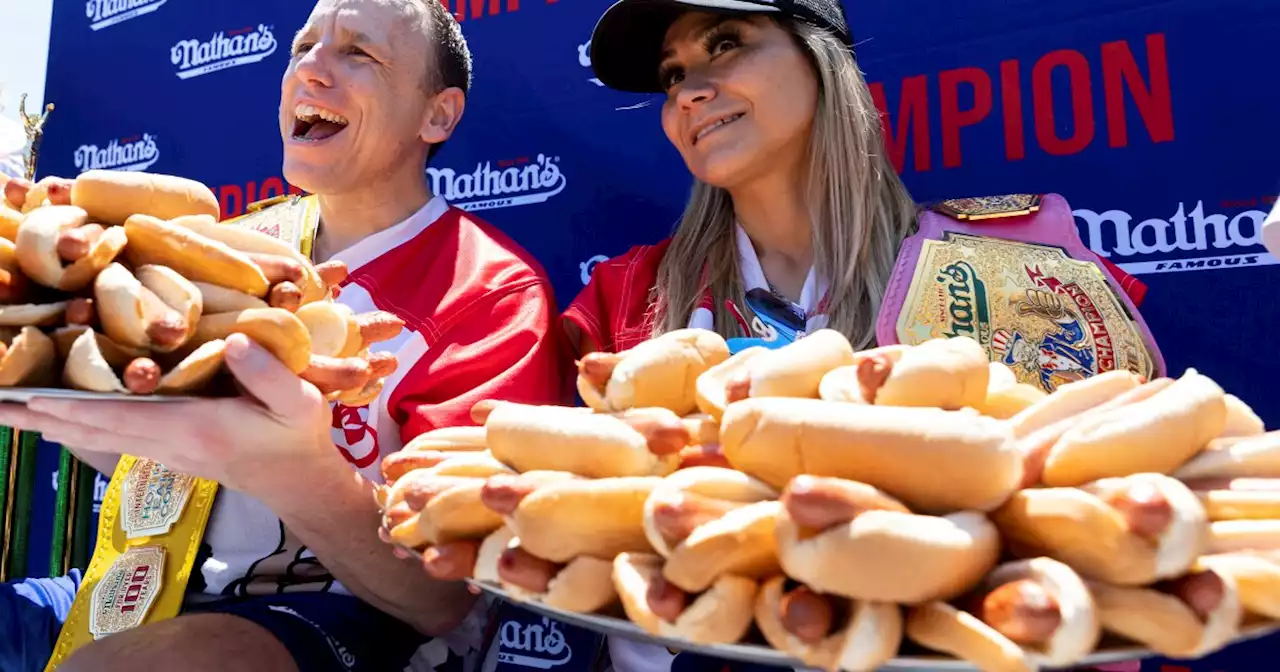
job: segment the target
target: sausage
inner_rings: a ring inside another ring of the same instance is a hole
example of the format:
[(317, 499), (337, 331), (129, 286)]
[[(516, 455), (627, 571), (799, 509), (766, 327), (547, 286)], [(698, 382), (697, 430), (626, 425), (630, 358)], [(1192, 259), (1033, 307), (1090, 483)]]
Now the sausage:
[(341, 291), (341, 287), (337, 285), (334, 285), (329, 287), (330, 298), (335, 300), (340, 297)]
[(1186, 603), (1202, 621), (1207, 621), (1211, 614), (1218, 608), (1225, 596), (1226, 589), (1221, 577), (1213, 571), (1201, 571), (1191, 573), (1160, 585), (1161, 591), (1173, 595)]
[(69, 301), (65, 313), (65, 320), (68, 325), (80, 325), (93, 326), (96, 316), (96, 312), (92, 298), (74, 298)]
[(268, 296), (268, 302), (269, 306), (283, 309), (294, 313), (300, 307), (303, 296), (300, 288), (292, 282), (287, 281), (275, 284), (271, 289)]
[(133, 394), (151, 394), (157, 389), (161, 376), (160, 366), (150, 358), (140, 357), (131, 361), (126, 367), (123, 374), (123, 384)]
[(16, 178), (9, 181), (4, 184), (4, 198), (13, 207), (20, 210), (24, 207), (27, 194), (34, 186), (31, 181), (21, 178)]
[(360, 389), (370, 381), (372, 373), (368, 360), (358, 357), (337, 358), (312, 354), (309, 367), (298, 376), (310, 382), (325, 394), (342, 390)]
[(244, 254), (261, 269), (269, 284), (275, 284), (284, 282), (301, 283), (304, 276), (304, 268), (294, 259), (280, 255), (261, 253), (246, 253)]
[(750, 372), (746, 370), (740, 370), (731, 377), (725, 382), (725, 396), (726, 404), (741, 401), (746, 399), (750, 396), (751, 381)]
[(873, 501), (868, 498), (866, 491), (858, 488), (850, 482), (839, 479), (802, 475), (793, 479), (779, 498), (789, 515), (798, 525), (808, 528), (822, 530), (852, 521), (861, 512), (872, 509), (885, 509), (908, 513), (908, 509), (900, 504), (895, 505), (889, 500)]
[(893, 372), (894, 360), (883, 354), (868, 356), (857, 364), (856, 375), (861, 395), (867, 404), (874, 404), (878, 391), (885, 383)]
[(679, 454), (679, 464), (678, 468), (683, 469), (698, 466), (709, 466), (725, 468), (732, 468), (719, 444), (702, 444), (682, 448)]
[(370, 353), (367, 357), (372, 373), (372, 376), (376, 378), (385, 378), (394, 374), (398, 367), (398, 361), (394, 353), (388, 352)]
[(488, 508), (501, 515), (510, 515), (514, 513), (523, 499), (537, 489), (538, 481), (511, 474), (498, 474), (489, 477), (481, 491), (481, 502)]
[(682, 590), (667, 581), (660, 575), (655, 575), (646, 592), (646, 601), (649, 608), (658, 618), (669, 623), (674, 623), (685, 609), (687, 596)]
[(690, 445), (691, 437), (689, 429), (680, 417), (657, 416), (640, 412), (625, 412), (616, 416), (645, 437), (649, 451), (658, 456), (671, 455)]
[(363, 340), (367, 344), (391, 340), (400, 334), (404, 324), (402, 319), (388, 312), (376, 310), (365, 314), (358, 315), (357, 319)]
[(18, 268), (8, 270), (0, 268), (0, 304), (15, 304), (23, 301), (29, 290), (30, 284), (26, 276)]
[(71, 205), (71, 193), (73, 181), (66, 178), (54, 178), (49, 181), (46, 186), (46, 197), (49, 201), (51, 205)]
[(345, 262), (336, 260), (330, 260), (314, 266), (314, 270), (323, 284), (329, 287), (335, 287), (341, 284), (348, 277), (349, 271)]
[(1041, 584), (1029, 579), (1022, 579), (999, 586), (983, 598), (978, 616), (985, 623), (1012, 641), (1021, 645), (1032, 646), (1045, 644), (1051, 639), (1061, 625), (1063, 620), (1060, 606), (1055, 598)]
[(413, 479), (403, 485), (402, 492), (402, 501), (414, 512), (420, 511), (437, 495), (447, 490), (463, 485), (475, 484), (484, 480), (476, 477), (450, 476), (443, 476), (430, 474), (423, 478)]
[(140, 291), (141, 300), (143, 305), (144, 317), (148, 322), (145, 331), (151, 342), (161, 347), (168, 347), (175, 346), (186, 337), (189, 326), (186, 319), (177, 311), (167, 305), (149, 289), (142, 287)]
[(473, 575), (481, 541), (477, 540), (460, 540), (429, 547), (423, 552), (423, 566), (427, 573), (435, 579), (445, 581), (460, 581)]
[(1136, 483), (1110, 497), (1107, 503), (1122, 514), (1131, 532), (1145, 539), (1156, 540), (1165, 532), (1172, 523), (1174, 515), (1172, 507), (1157, 487), (1150, 483)]
[(512, 547), (505, 550), (499, 558), (497, 573), (500, 580), (537, 594), (545, 593), (551, 580), (559, 573), (561, 567), (555, 563), (537, 557), (520, 547)]
[(783, 628), (806, 644), (812, 645), (816, 644), (826, 637), (834, 625), (835, 612), (830, 600), (805, 586), (802, 586), (783, 595), (780, 602), (780, 618)]
[(697, 527), (723, 516), (734, 509), (741, 508), (745, 504), (707, 497), (691, 493), (674, 492), (668, 497), (662, 498), (655, 502), (653, 509), (654, 524), (663, 538), (673, 545), (683, 542)]
[(79, 227), (63, 230), (58, 234), (56, 242), (56, 252), (61, 259), (66, 262), (74, 262), (88, 255), (104, 232), (102, 225), (89, 223)]
[(414, 470), (434, 467), (453, 455), (440, 451), (399, 451), (386, 456), (381, 463), (381, 469), (384, 480), (389, 484), (393, 484), (397, 480), (406, 474)]
[(471, 419), (475, 424), (483, 426), (494, 409), (502, 402), (497, 400), (483, 400), (474, 404), (471, 410)]
[(579, 375), (583, 376), (591, 386), (598, 388), (606, 386), (622, 356), (616, 353), (594, 352), (586, 355), (578, 362)]

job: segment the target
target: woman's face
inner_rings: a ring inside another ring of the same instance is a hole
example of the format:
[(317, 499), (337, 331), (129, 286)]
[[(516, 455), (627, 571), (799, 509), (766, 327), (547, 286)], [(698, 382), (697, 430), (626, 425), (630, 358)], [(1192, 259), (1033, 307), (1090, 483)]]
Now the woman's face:
[(689, 170), (697, 178), (714, 186), (729, 189), (774, 171), (798, 171), (807, 155), (808, 140), (817, 104), (818, 82), (808, 59), (787, 31), (761, 15), (736, 18), (690, 11), (674, 23), (665, 36), (659, 78), (668, 95), (662, 111), (663, 130), (684, 159)]

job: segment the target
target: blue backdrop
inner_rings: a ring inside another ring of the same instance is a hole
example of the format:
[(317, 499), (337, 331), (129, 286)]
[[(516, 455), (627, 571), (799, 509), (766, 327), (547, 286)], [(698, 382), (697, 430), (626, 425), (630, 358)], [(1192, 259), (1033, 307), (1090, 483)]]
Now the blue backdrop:
[[(1072, 204), (1084, 242), (1150, 286), (1142, 309), (1174, 373), (1193, 365), (1248, 401), (1271, 426), (1280, 426), (1280, 396), (1269, 391), (1280, 372), (1280, 358), (1261, 346), (1280, 328), (1278, 260), (1261, 249), (1258, 228), (1280, 190), (1280, 130), (1272, 37), (1280, 31), (1280, 4), (1255, 0), (1083, 0), (1049, 3), (1038, 0), (846, 2), (860, 57), (889, 129), (889, 148), (916, 200), (1016, 192), (1058, 192)], [(608, 91), (593, 80), (586, 54), (592, 26), (611, 0), (444, 0), (459, 18), (475, 56), (475, 85), (464, 120), (429, 172), (437, 192), (505, 229), (546, 264), (563, 308), (582, 286), (593, 262), (668, 235), (686, 196), (689, 177), (659, 129), (657, 97)], [(280, 76), (287, 65), (289, 41), (310, 11), (311, 0), (55, 0), (45, 99), (58, 105), (47, 127), (39, 172), (71, 176), (90, 168), (140, 169), (189, 176), (214, 187), (227, 217), (242, 212), (246, 203), (285, 192), (276, 119)], [(543, 165), (538, 183), (499, 193), (487, 190), (486, 174), (532, 163)], [(1210, 669), (1245, 669), (1226, 661)]]

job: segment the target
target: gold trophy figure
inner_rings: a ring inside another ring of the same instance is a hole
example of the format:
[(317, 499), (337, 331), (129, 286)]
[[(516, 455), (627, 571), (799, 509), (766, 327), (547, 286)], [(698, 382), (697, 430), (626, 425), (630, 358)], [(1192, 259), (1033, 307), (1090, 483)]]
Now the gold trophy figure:
[(55, 107), (52, 103), (47, 104), (43, 113), (35, 117), (29, 116), (25, 109), (26, 93), (20, 96), (19, 112), (29, 144), (29, 149), (25, 161), (25, 175), (26, 179), (34, 181), (39, 147), (43, 134), (43, 128), (49, 114)]

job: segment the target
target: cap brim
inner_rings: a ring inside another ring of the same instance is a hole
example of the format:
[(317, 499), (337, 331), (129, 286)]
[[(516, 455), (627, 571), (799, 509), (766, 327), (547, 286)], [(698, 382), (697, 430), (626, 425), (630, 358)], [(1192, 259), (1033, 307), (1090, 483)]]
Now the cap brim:
[(659, 93), (663, 90), (658, 77), (662, 44), (668, 29), (683, 13), (693, 10), (732, 14), (774, 12), (779, 11), (765, 0), (619, 0), (604, 13), (593, 30), (590, 51), (592, 67), (597, 79), (606, 86), (616, 90), (641, 93)]

